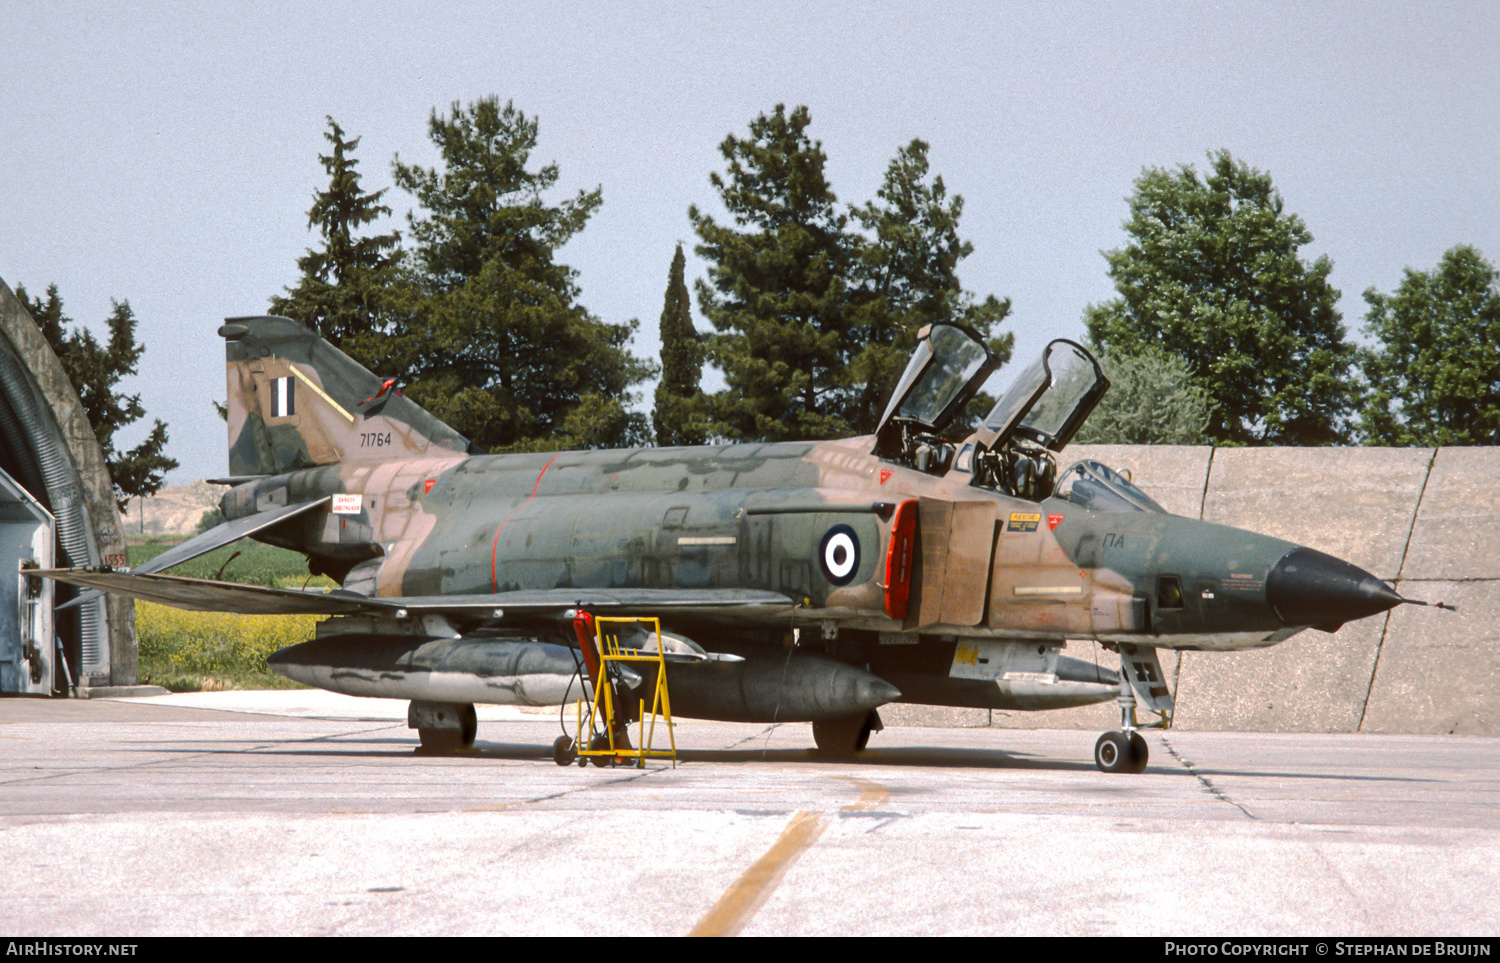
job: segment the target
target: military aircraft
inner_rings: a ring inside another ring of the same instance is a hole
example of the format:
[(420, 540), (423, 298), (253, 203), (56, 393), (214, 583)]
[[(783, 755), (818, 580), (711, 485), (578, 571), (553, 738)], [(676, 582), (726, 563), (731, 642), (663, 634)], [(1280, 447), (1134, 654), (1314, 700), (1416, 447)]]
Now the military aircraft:
[[(221, 525), (135, 570), (52, 570), (48, 575), (75, 584), (196, 610), (327, 615), (312, 640), (270, 658), (274, 670), (310, 685), (355, 695), (411, 700), (408, 719), (425, 747), (472, 745), (476, 703), (557, 705), (589, 688), (573, 623), (580, 612), (660, 617), (673, 714), (726, 721), (809, 722), (819, 751), (844, 756), (864, 748), (888, 702), (1037, 711), (1117, 700), (1123, 725), (1099, 737), (1094, 760), (1106, 772), (1140, 772), (1148, 761), (1137, 705), (1169, 721), (1173, 703), (1156, 650), (1228, 651), (1274, 645), (1310, 627), (1327, 631), (1407, 601), (1380, 579), (1344, 561), (1290, 542), (1167, 513), (1124, 474), (1088, 460), (1059, 471), (1057, 458), (1109, 385), (1097, 361), (1080, 344), (1055, 339), (966, 437), (950, 435), (997, 363), (974, 330), (946, 322), (926, 327), (873, 435), (833, 441), (488, 455), (309, 330), (287, 318), (253, 317), (226, 321), (230, 464)], [(246, 536), (305, 553), (310, 569), (342, 585), (332, 592), (273, 589), (163, 574), (174, 564)], [(1067, 640), (1093, 640), (1120, 656), (1120, 672), (1062, 654)]]

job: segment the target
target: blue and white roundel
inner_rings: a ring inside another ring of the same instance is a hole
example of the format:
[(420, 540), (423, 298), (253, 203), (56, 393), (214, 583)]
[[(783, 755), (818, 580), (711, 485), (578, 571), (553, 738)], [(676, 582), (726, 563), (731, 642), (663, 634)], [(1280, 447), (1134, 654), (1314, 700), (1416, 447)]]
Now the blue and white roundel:
[(838, 525), (828, 530), (821, 542), (819, 552), (819, 562), (825, 578), (834, 585), (844, 585), (852, 581), (859, 568), (860, 553), (858, 537), (849, 525)]

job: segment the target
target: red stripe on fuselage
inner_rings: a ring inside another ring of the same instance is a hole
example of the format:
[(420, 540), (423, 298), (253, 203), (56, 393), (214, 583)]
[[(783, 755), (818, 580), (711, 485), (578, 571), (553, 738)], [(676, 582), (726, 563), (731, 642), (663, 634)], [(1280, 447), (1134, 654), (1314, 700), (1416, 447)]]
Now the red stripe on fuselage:
[(559, 455), (554, 455), (543, 468), (538, 476), (531, 495), (529, 499), (510, 513), (497, 529), (492, 545), (492, 591), (498, 592), (497, 564), (498, 542), (501, 533), (510, 520), (521, 510), (529, 505), (536, 498), (542, 478)]

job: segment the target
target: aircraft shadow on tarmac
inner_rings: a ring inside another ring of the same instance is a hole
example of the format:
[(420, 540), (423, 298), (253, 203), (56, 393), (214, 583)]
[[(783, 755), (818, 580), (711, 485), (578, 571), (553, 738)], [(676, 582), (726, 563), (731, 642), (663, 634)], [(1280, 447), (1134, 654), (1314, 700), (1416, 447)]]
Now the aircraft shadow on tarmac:
[[(735, 765), (770, 763), (882, 767), (1097, 772), (1092, 759), (1051, 758), (1000, 749), (933, 746), (906, 746), (867, 749), (850, 758), (824, 757), (811, 748), (759, 748), (753, 738), (728, 749), (700, 749), (678, 746), (677, 763)], [(267, 739), (228, 740), (213, 738), (219, 749), (191, 746), (183, 739), (182, 750), (196, 754), (254, 755), (264, 757), (344, 757), (470, 761), (528, 761), (555, 765), (550, 744), (478, 741), (472, 748), (448, 752), (423, 752), (405, 732), (392, 736), (387, 725), (378, 729), (352, 733), (333, 733), (302, 740), (267, 745)], [(1168, 754), (1162, 762), (1153, 762), (1144, 773), (1148, 776), (1170, 776), (1182, 778), (1237, 777), (1296, 779), (1341, 782), (1431, 783), (1431, 779), (1397, 776), (1278, 770), (1238, 770), (1195, 766), (1190, 769)], [(160, 741), (142, 741), (140, 751), (162, 752)], [(665, 759), (647, 760), (647, 769), (667, 766)], [(634, 759), (622, 759), (615, 768), (634, 768)]]
[[(943, 747), (910, 747), (867, 749), (853, 757), (837, 758), (819, 756), (813, 749), (783, 747), (764, 749), (750, 743), (731, 749), (700, 749), (678, 746), (677, 763), (736, 765), (769, 763), (926, 768), (1029, 769), (1096, 771), (1091, 760), (1050, 759), (1022, 753), (1008, 753), (1002, 750)], [(305, 757), (332, 756), (396, 759), (542, 761), (555, 766), (550, 745), (479, 740), (473, 748), (448, 752), (424, 752), (407, 736), (394, 737), (369, 733), (335, 734), (269, 746), (266, 739), (229, 740), (214, 738), (217, 749), (190, 745), (179, 739), (181, 751), (205, 754)], [(161, 742), (142, 742), (140, 751), (162, 752)], [(663, 758), (647, 761), (647, 768), (656, 768), (669, 764)], [(634, 759), (621, 760), (615, 768), (632, 768)], [(1162, 774), (1188, 775), (1175, 768)]]

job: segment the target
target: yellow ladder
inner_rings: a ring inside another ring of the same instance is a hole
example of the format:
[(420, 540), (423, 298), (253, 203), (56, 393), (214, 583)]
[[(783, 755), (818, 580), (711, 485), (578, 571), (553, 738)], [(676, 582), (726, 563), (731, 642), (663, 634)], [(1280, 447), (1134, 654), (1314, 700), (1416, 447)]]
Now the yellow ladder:
[[(660, 624), (658, 618), (595, 617), (595, 642), (599, 657), (599, 684), (594, 686), (593, 698), (585, 716), (584, 699), (577, 702), (579, 745), (577, 751), (581, 766), (586, 758), (591, 758), (596, 766), (612, 765), (623, 759), (635, 758), (637, 768), (643, 768), (646, 758), (668, 758), (676, 768), (676, 752)], [(617, 707), (614, 699), (613, 686), (609, 681), (609, 666), (612, 662), (648, 669), (654, 664), (656, 673), (650, 717), (650, 728), (646, 726), (645, 699), (640, 700), (638, 717), (639, 729), (635, 749), (615, 745)], [(656, 642), (655, 652), (634, 648), (623, 642), (621, 629), (627, 625), (647, 625), (654, 634)], [(663, 720), (668, 731), (670, 750), (652, 749), (658, 717)], [(583, 734), (595, 732), (595, 722), (602, 716), (608, 746), (597, 736), (586, 749), (581, 743)]]

